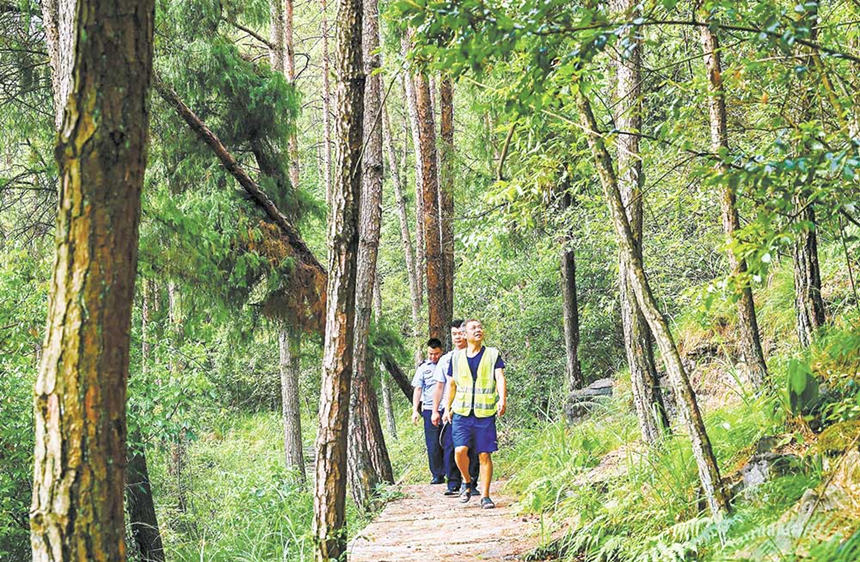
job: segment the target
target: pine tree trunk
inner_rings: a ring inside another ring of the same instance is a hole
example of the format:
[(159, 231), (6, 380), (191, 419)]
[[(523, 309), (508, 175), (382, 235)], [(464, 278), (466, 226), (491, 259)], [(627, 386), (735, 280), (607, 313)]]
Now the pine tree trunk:
[[(767, 369), (760, 341), (752, 290), (743, 278), (747, 270), (746, 260), (738, 257), (730, 247), (726, 252), (732, 276), (743, 281), (740, 297), (737, 302), (738, 344), (742, 361), (746, 364), (749, 381), (754, 388), (759, 388), (764, 382), (767, 375)], [(716, 153), (728, 149), (727, 117), (721, 71), (721, 58), (718, 39), (709, 27), (701, 27), (701, 40), (709, 82), (709, 115), (712, 151)], [(735, 190), (726, 181), (721, 190), (720, 199), (723, 228), (726, 238), (731, 242), (740, 226)], [(725, 172), (725, 165), (721, 164), (717, 165), (717, 174)]]
[[(128, 516), (131, 533), (137, 547), (137, 558), (145, 562), (161, 562), (165, 560), (163, 545), (157, 520), (144, 447), (140, 435), (133, 435), (130, 442), (139, 444), (139, 449), (130, 449), (126, 487)], [(152, 282), (144, 279), (141, 312), (141, 375), (145, 377), (150, 351), (148, 329), (152, 288)]]
[(330, 192), (332, 187), (331, 166), (331, 148), (332, 144), (331, 135), (330, 79), (329, 75), (330, 71), (328, 41), (327, 0), (321, 0), (321, 28), (323, 57), (323, 88), (322, 92), (323, 110), (323, 173), (327, 207), (330, 201)]
[[(629, 44), (625, 52), (629, 58), (620, 58), (616, 64), (617, 74), (615, 121), (619, 130), (631, 133), (618, 135), (617, 145), (618, 183), (620, 193), (633, 238), (634, 250), (641, 262), (642, 258), (643, 205), (642, 190), (644, 178), (639, 150), (639, 137), (642, 121), (641, 84), (641, 40), (635, 36), (636, 28), (629, 30)], [(651, 332), (639, 306), (629, 281), (630, 274), (626, 260), (619, 254), (619, 286), (621, 315), (626, 355), (631, 376), (632, 395), (642, 438), (647, 443), (654, 443), (669, 426), (653, 356)], [(611, 10), (625, 14), (635, 7), (633, 0), (613, 0)]]
[(610, 156), (604, 144), (603, 137), (597, 130), (597, 125), (588, 100), (580, 91), (577, 97), (577, 103), (582, 122), (609, 208), (622, 256), (628, 267), (631, 288), (654, 336), (673, 386), (680, 411), (689, 431), (694, 456), (698, 468), (700, 483), (712, 515), (718, 518), (731, 510), (724, 491), (719, 471), (696, 399), (672, 336), (666, 319), (659, 310), (644, 272), (641, 259), (636, 252), (636, 246), (621, 196)]
[[(413, 149), (415, 156), (416, 229), (416, 262), (419, 293), (422, 297), (423, 305), (424, 285), (426, 276), (425, 265), (425, 254), (426, 248), (424, 238), (424, 206), (423, 191), (424, 181), (423, 177), (424, 171), (421, 158), (421, 128), (415, 88), (415, 78), (407, 70), (403, 75), (404, 93), (412, 140)], [(406, 56), (411, 48), (411, 30), (407, 30), (401, 41), (402, 56)]]
[[(295, 88), (296, 84), (295, 59), (293, 14), (294, 8), (293, 0), (284, 0), (284, 45), (285, 49), (284, 66), (284, 73), (288, 83)], [(297, 133), (297, 127), (294, 127), (288, 138), (289, 169), (290, 181), (294, 189), (299, 189), (300, 168)], [(280, 0), (272, 0), (276, 2)]]
[(428, 337), (445, 340), (446, 327), (445, 314), (445, 291), (443, 278), (444, 272), (442, 260), (439, 218), (439, 190), (437, 164), (435, 127), (428, 80), (424, 74), (417, 74), (414, 79), (416, 104), (418, 110), (420, 150), (418, 156), (422, 170), (423, 224), (425, 251), (428, 309)]
[[(453, 221), (454, 211), (454, 138), (453, 89), (452, 81), (445, 76), (440, 82), (440, 122), (441, 149), (440, 153), (439, 186), (441, 246), (443, 268), (442, 273), (444, 292), (444, 326), (449, 325), (453, 318), (454, 292), (454, 225)], [(450, 330), (445, 330), (447, 347), (451, 347)]]
[(280, 376), (282, 416), (284, 436), (285, 466), (296, 474), (300, 481), (304, 482), (306, 478), (301, 427), (301, 418), (299, 394), (299, 378), (301, 370), (301, 330), (297, 327), (290, 325), (280, 330), (279, 337), (279, 366)]
[(87, 560), (126, 560), (123, 500), (126, 477), (126, 396), (129, 360), (131, 311), (136, 272), (140, 198), (145, 168), (149, 110), (147, 96), (152, 70), (153, 1), (104, 3), (81, 0), (58, 10), (58, 17), (72, 22), (67, 32), (60, 28), (59, 45), (67, 45), (68, 53), (58, 49), (59, 58), (73, 60), (69, 96), (60, 98), (63, 115), (56, 151), (59, 179), (57, 233), (45, 344), (35, 391), (35, 436), (33, 498), (30, 514), (32, 556), (34, 561)]
[[(393, 409), (391, 397), (391, 393), (385, 369), (380, 368), (380, 384), (382, 391), (384, 408), (389, 434), (392, 439), (397, 439), (397, 435), (396, 422)], [(377, 275), (374, 286), (374, 315), (378, 325), (382, 323), (382, 311), (381, 292), (379, 276)]]
[(271, 68), (276, 72), (284, 72), (285, 67), (284, 18), (284, 0), (270, 0), (270, 26), (269, 49), (269, 60)]
[[(577, 296), (575, 254), (569, 234), (564, 243), (561, 253), (562, 289), (563, 303), (563, 324), (566, 354), (566, 375), (568, 391), (571, 391), (582, 388), (584, 383), (578, 353), (580, 337)], [(565, 208), (570, 207), (571, 196), (565, 193)]]
[(55, 121), (55, 129), (59, 131), (63, 122), (63, 114), (72, 86), (73, 51), (75, 38), (74, 19), (76, 4), (74, 0), (42, 0), (41, 4), (43, 24), (51, 71), (53, 102)]
[(316, 452), (313, 534), (315, 545), (315, 561), (324, 562), (344, 556), (346, 549), (345, 504), (347, 447), (350, 389), (353, 367), (355, 311), (356, 265), (358, 249), (358, 222), (362, 175), (359, 168), (362, 145), (362, 128), (365, 80), (362, 63), (362, 0), (340, 0), (336, 41), (336, 60), (335, 67), (337, 80), (336, 163), (329, 213), (327, 238), (329, 250), (325, 336)]
[[(375, 488), (382, 479), (382, 472), (392, 473), (381, 429), (376, 403), (376, 396), (372, 384), (372, 366), (367, 353), (380, 232), (383, 169), (381, 124), (377, 123), (381, 102), (381, 76), (372, 74), (379, 68), (378, 42), (379, 38), (377, 3), (373, 0), (364, 3), (363, 29), (364, 70), (367, 76), (364, 100), (364, 153), (362, 163), (363, 180), (360, 206), (358, 264), (356, 279), (356, 309), (354, 355), (355, 368), (350, 406), (350, 420), (348, 470), (353, 498), (359, 508), (366, 511), (370, 509)], [(373, 460), (375, 455), (382, 471), (378, 471)]]
[[(387, 109), (384, 108), (382, 113), (383, 125), (383, 142), (388, 160), (400, 224), (401, 243), (403, 247), (410, 293), (411, 312), (413, 339), (417, 342), (421, 327), (421, 313), (422, 299), (419, 275), (416, 264), (409, 227), (408, 213), (396, 157), (391, 140), (391, 129)], [(420, 361), (421, 349), (416, 349), (416, 362)]]

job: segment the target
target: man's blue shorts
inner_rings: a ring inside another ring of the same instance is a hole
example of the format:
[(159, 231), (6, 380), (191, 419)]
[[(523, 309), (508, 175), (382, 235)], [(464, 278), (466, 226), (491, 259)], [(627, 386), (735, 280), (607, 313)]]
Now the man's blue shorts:
[(455, 448), (464, 446), (475, 450), (479, 453), (491, 453), (498, 450), (495, 415), (485, 418), (478, 418), (473, 415), (463, 416), (455, 413), (453, 416), (452, 429), (453, 444)]

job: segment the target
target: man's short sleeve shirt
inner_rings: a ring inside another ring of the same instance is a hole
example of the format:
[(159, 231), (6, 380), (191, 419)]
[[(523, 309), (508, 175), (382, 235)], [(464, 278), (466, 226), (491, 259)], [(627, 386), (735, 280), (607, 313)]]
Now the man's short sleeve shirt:
[(437, 364), (433, 363), (426, 359), (423, 363), (418, 366), (412, 381), (413, 388), (421, 388), (422, 392), (422, 406), (424, 410), (432, 410), (433, 404), (433, 397), (437, 382), (444, 382), (444, 376), (441, 381), (437, 379), (435, 374)]

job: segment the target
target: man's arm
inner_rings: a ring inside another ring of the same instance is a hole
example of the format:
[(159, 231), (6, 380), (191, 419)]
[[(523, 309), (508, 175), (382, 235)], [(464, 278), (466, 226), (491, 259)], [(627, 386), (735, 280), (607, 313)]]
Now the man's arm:
[(433, 406), (431, 420), (434, 425), (438, 425), (440, 417), (439, 408), (443, 393), (445, 384), (442, 382), (437, 382), (434, 392), (433, 401)]
[(445, 408), (445, 413), (443, 417), (443, 421), (450, 423), (452, 419), (452, 406), (457, 389), (457, 386), (455, 381), (452, 377), (449, 382), (450, 386), (448, 396), (448, 402)]
[(414, 387), (413, 396), (413, 403), (412, 422), (416, 425), (421, 415), (421, 401), (422, 389), (419, 387)]
[(499, 395), (498, 410), (498, 415), (500, 416), (504, 415), (506, 408), (507, 395), (506, 380), (503, 368), (495, 369), (495, 377), (498, 395)]

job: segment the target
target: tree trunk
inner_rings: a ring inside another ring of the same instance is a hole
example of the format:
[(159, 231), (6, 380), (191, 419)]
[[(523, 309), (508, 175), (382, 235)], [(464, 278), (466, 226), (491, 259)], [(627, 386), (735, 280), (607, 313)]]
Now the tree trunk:
[[(421, 129), (415, 89), (415, 78), (406, 70), (403, 75), (404, 92), (412, 139), (413, 150), (415, 155), (415, 183), (416, 205), (416, 261), (419, 293), (423, 299), (425, 275), (425, 259), (424, 224), (423, 220), (424, 210), (423, 190), (424, 182), (423, 178), (424, 170), (421, 159)], [(407, 31), (401, 40), (402, 54), (405, 58), (411, 48), (411, 31)]]
[[(59, 10), (58, 17), (73, 22), (59, 44), (69, 46), (68, 56), (73, 60), (68, 98), (62, 96), (63, 117), (56, 149), (59, 179), (57, 234), (44, 353), (35, 387), (35, 436), (33, 498), (30, 514), (32, 556), (34, 561), (85, 560), (126, 560), (123, 499), (126, 476), (126, 396), (129, 360), (131, 311), (136, 272), (140, 198), (145, 168), (149, 110), (147, 96), (152, 71), (153, 1), (104, 3), (81, 0)], [(64, 12), (74, 7), (74, 15)]]
[(409, 403), (412, 404), (413, 392), (410, 379), (400, 368), (392, 356), (388, 352), (383, 352), (382, 359), (383, 364), (386, 370), (391, 376), (395, 383), (404, 395)]
[[(443, 77), (440, 82), (440, 120), (441, 152), (440, 156), (439, 185), (440, 222), (443, 281), (445, 305), (444, 314), (444, 326), (448, 326), (453, 319), (454, 257), (454, 134), (453, 97), (453, 86), (450, 78)], [(450, 330), (445, 330), (447, 347), (451, 348)]]
[(270, 26), (269, 49), (269, 61), (273, 71), (284, 73), (285, 67), (284, 20), (284, 0), (270, 0)]
[[(627, 219), (630, 225), (635, 252), (641, 262), (642, 258), (643, 200), (642, 193), (644, 178), (639, 150), (639, 135), (642, 123), (641, 80), (641, 39), (635, 36), (636, 31), (635, 27), (629, 31), (628, 58), (620, 58), (617, 63), (617, 97), (615, 118), (617, 129), (635, 134), (619, 135), (617, 140), (618, 184)], [(669, 426), (653, 356), (652, 336), (629, 282), (630, 274), (627, 261), (619, 254), (619, 283), (620, 305), (626, 356), (630, 370), (633, 399), (642, 438), (647, 443), (654, 443)], [(635, 8), (634, 0), (613, 0), (612, 11), (625, 13)]]
[[(752, 291), (745, 277), (747, 265), (744, 259), (737, 256), (730, 246), (727, 250), (727, 256), (732, 276), (742, 282), (740, 297), (737, 302), (738, 342), (741, 359), (746, 365), (749, 380), (754, 388), (758, 388), (763, 384), (767, 374), (767, 369), (761, 345)], [(727, 118), (724, 92), (721, 73), (721, 58), (718, 39), (714, 32), (708, 27), (701, 27), (701, 40), (709, 82), (709, 115), (712, 152), (717, 153), (728, 148)], [(736, 195), (733, 187), (724, 181), (720, 199), (723, 228), (727, 240), (731, 242), (740, 226), (739, 216), (736, 205)], [(725, 164), (717, 163), (716, 174), (724, 174)]]
[[(576, 283), (575, 251), (572, 246), (572, 237), (567, 235), (561, 253), (562, 286), (563, 306), (563, 323), (566, 353), (566, 374), (568, 390), (571, 391), (582, 388), (584, 383), (578, 353), (580, 337)], [(569, 208), (571, 199), (570, 193), (564, 194), (565, 208)]]
[(609, 208), (622, 256), (629, 269), (630, 283), (638, 303), (654, 335), (677, 398), (678, 405), (691, 437), (693, 453), (696, 460), (701, 485), (712, 515), (718, 518), (731, 510), (724, 491), (718, 468), (695, 396), (665, 318), (659, 310), (644, 272), (641, 259), (636, 252), (636, 246), (621, 196), (610, 156), (604, 145), (602, 134), (597, 131), (597, 125), (588, 100), (580, 91), (577, 97), (577, 103), (582, 122)]
[(327, 0), (321, 0), (321, 20), (323, 78), (322, 100), (323, 104), (323, 174), (325, 189), (327, 207), (330, 201), (330, 192), (332, 187), (331, 166), (331, 148), (332, 144), (331, 135), (330, 79), (329, 75), (330, 71), (328, 41), (327, 4)]
[(72, 86), (72, 73), (74, 44), (75, 38), (74, 22), (75, 8), (76, 4), (74, 0), (43, 0), (41, 3), (43, 24), (51, 71), (53, 102), (55, 121), (55, 129), (59, 131), (63, 123), (63, 114)]
[(281, 388), (282, 415), (284, 435), (285, 466), (296, 474), (302, 483), (306, 478), (302, 439), (299, 391), (299, 379), (301, 364), (301, 330), (297, 327), (291, 325), (281, 329), (279, 336), (279, 365)]
[[(353, 498), (359, 508), (368, 512), (377, 485), (383, 478), (383, 472), (389, 477), (392, 472), (379, 421), (376, 397), (372, 384), (372, 366), (367, 353), (380, 232), (383, 170), (381, 127), (376, 123), (381, 105), (381, 77), (373, 72), (379, 68), (379, 56), (376, 52), (379, 42), (378, 13), (376, 1), (372, 0), (364, 4), (363, 31), (364, 70), (367, 76), (364, 101), (364, 153), (362, 161), (362, 174), (363, 180), (360, 206), (358, 264), (356, 279), (356, 305), (354, 355), (355, 369), (350, 407), (348, 470)], [(380, 465), (378, 470), (373, 461), (374, 455)]]
[(352, 379), (355, 313), (356, 264), (358, 249), (358, 223), (362, 176), (359, 169), (362, 147), (362, 129), (365, 77), (362, 64), (362, 0), (340, 0), (336, 43), (337, 109), (336, 136), (336, 174), (332, 190), (328, 224), (329, 270), (327, 289), (326, 324), (319, 410), (319, 425), (316, 443), (316, 455), (313, 532), (315, 545), (315, 560), (321, 562), (340, 558), (346, 551), (345, 507), (347, 446), (347, 430), (349, 415), (350, 384)]
[(443, 277), (444, 273), (442, 260), (439, 218), (439, 191), (436, 150), (436, 138), (433, 111), (430, 98), (430, 90), (427, 78), (424, 74), (417, 74), (414, 79), (416, 104), (418, 110), (420, 150), (418, 156), (422, 171), (423, 224), (425, 251), (428, 307), (428, 337), (444, 340), (447, 329), (445, 318), (445, 298)]
[[(384, 408), (389, 434), (393, 439), (397, 440), (397, 435), (396, 422), (392, 405), (391, 394), (385, 370), (380, 368), (380, 384), (382, 391)], [(382, 313), (381, 292), (379, 276), (377, 275), (374, 286), (374, 315), (378, 326), (382, 323)]]
[[(177, 499), (177, 508), (180, 513), (185, 513), (188, 508), (186, 475), (184, 469), (186, 457), (186, 441), (185, 430), (181, 429), (171, 446), (171, 461), (167, 471), (175, 480)], [(168, 316), (170, 327), (170, 337), (174, 346), (178, 349), (182, 344), (183, 336), (180, 306), (180, 297), (174, 282), (168, 281)], [(180, 378), (182, 369), (178, 359), (178, 354), (174, 352), (170, 361), (169, 368), (173, 378)]]
[[(387, 109), (384, 108), (382, 113), (383, 125), (383, 142), (388, 160), (400, 224), (400, 232), (407, 272), (410, 294), (413, 339), (416, 346), (420, 332), (422, 298), (420, 286), (420, 276), (418, 272), (409, 229), (408, 213), (396, 157), (391, 140), (391, 129)], [(420, 363), (421, 353), (420, 348), (416, 348), (415, 355), (415, 361)]]
[[(285, 48), (284, 67), (284, 73), (288, 83), (294, 88), (296, 87), (295, 56), (294, 41), (294, 28), (293, 17), (294, 5), (293, 0), (284, 0), (284, 44)], [(297, 127), (293, 127), (288, 139), (289, 171), (290, 181), (294, 189), (299, 189), (300, 167), (297, 134)]]
[[(139, 449), (130, 449), (129, 454), (128, 469), (126, 486), (127, 504), (131, 533), (137, 547), (137, 558), (146, 562), (161, 562), (165, 560), (163, 546), (156, 515), (146, 459), (144, 446), (140, 435), (133, 435), (130, 442), (139, 444)], [(145, 377), (150, 350), (148, 331), (152, 282), (144, 279), (141, 312), (141, 360), (140, 374)]]

